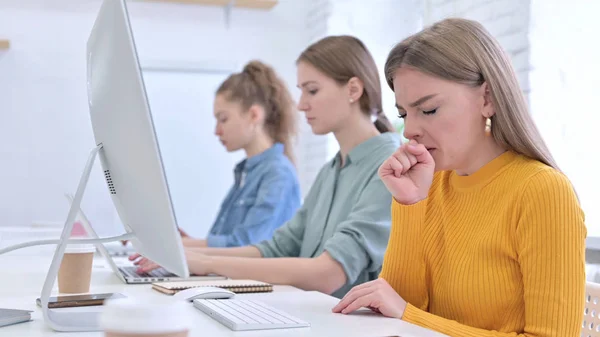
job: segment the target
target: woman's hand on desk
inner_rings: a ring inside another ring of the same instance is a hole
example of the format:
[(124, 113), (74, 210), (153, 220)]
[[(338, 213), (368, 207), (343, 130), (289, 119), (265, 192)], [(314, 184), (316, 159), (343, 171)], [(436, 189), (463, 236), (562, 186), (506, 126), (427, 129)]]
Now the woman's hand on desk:
[(349, 314), (363, 307), (368, 308), (375, 312), (381, 313), (385, 316), (401, 319), (404, 313), (406, 306), (406, 301), (383, 279), (381, 278), (355, 287), (342, 298), (342, 300), (331, 310), (335, 313)]

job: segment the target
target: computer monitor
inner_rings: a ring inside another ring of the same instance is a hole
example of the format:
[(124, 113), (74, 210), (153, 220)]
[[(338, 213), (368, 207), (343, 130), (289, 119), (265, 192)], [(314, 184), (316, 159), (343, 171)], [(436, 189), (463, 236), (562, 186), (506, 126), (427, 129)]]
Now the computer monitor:
[(48, 303), (69, 238), (75, 220), (80, 210), (80, 206), (96, 156), (100, 158), (103, 174), (115, 208), (128, 234), (109, 238), (84, 240), (88, 243), (108, 242), (125, 238), (130, 239), (137, 252), (161, 265), (170, 272), (182, 277), (189, 277), (189, 272), (173, 208), (140, 67), (126, 5), (124, 0), (104, 0), (88, 40), (87, 49), (87, 85), (91, 120), (96, 145), (91, 152), (74, 196), (62, 233), (43, 286), (40, 300), (44, 319), (52, 329), (60, 331), (99, 331), (98, 311), (63, 312), (48, 308)]
[(87, 46), (87, 85), (91, 120), (96, 144), (102, 146), (99, 156), (106, 183), (117, 212), (126, 230), (134, 234), (131, 241), (137, 252), (159, 264), (169, 271), (181, 277), (188, 277), (189, 273), (171, 199), (150, 109), (125, 1), (121, 0), (104, 0), (90, 35)]

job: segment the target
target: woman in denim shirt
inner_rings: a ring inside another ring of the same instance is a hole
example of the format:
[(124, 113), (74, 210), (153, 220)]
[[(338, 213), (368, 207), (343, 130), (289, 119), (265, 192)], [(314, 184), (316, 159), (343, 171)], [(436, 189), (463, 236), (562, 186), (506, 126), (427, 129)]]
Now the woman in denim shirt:
[(272, 237), (274, 231), (292, 217), (300, 205), (300, 193), (296, 170), (292, 162), (293, 157), (290, 141), (295, 132), (296, 112), (293, 100), (285, 85), (272, 68), (258, 61), (252, 61), (246, 65), (241, 73), (234, 74), (224, 81), (218, 89), (214, 104), (214, 114), (217, 121), (215, 133), (229, 152), (243, 149), (246, 153), (246, 159), (236, 165), (234, 172), (235, 182), (223, 202), (217, 217), (205, 240), (193, 239), (182, 232), (184, 245), (191, 247), (233, 247), (254, 244)]
[[(292, 219), (276, 231), (271, 239), (249, 246), (233, 248), (186, 248), (186, 257), (191, 273), (199, 275), (214, 273), (237, 279), (253, 279), (275, 284), (287, 284), (306, 290), (315, 290), (341, 297), (354, 286), (377, 278), (381, 267), (390, 232), (391, 218), (391, 195), (377, 174), (378, 168), (399, 146), (399, 135), (393, 133), (393, 127), (382, 112), (381, 86), (376, 64), (362, 41), (350, 36), (329, 36), (308, 47), (297, 60), (297, 80), (301, 93), (298, 108), (303, 111), (313, 132), (321, 135), (333, 133), (340, 147), (340, 152), (322, 167), (302, 206)], [(135, 262), (142, 273), (158, 267), (145, 258)]]

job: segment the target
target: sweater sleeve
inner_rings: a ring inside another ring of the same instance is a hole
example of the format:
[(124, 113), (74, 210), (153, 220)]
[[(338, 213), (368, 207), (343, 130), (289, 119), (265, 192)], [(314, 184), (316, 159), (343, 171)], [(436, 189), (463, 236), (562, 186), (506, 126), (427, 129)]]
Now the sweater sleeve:
[[(392, 203), (392, 227), (389, 242), (385, 253), (383, 267), (379, 277), (384, 279), (397, 291), (404, 300), (417, 306), (422, 309), (426, 309), (428, 305), (428, 296), (425, 263), (423, 259), (424, 255), (419, 245), (413, 244), (424, 240), (422, 231), (424, 227), (427, 203), (427, 199), (413, 205), (402, 205), (394, 199)], [(411, 292), (403, 292), (402, 289), (411, 289)]]
[(404, 314), (403, 320), (456, 337), (506, 337), (511, 336), (534, 337), (574, 337), (580, 335), (583, 315), (585, 287), (585, 243), (586, 231), (583, 213), (573, 189), (567, 178), (559, 172), (548, 169), (537, 174), (531, 178), (522, 192), (515, 216), (515, 237), (518, 254), (518, 262), (523, 276), (525, 319), (524, 331), (520, 332), (504, 333), (471, 327), (424, 311), (409, 304)]

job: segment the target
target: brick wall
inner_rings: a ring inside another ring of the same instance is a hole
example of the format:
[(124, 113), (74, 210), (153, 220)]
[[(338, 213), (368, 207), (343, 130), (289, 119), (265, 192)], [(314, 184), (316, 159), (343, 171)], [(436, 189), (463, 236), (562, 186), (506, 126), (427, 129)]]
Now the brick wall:
[[(401, 0), (396, 1), (382, 0), (373, 0), (368, 2), (361, 0), (315, 0), (310, 2), (312, 7), (309, 12), (306, 28), (315, 41), (326, 35), (341, 35), (346, 34), (355, 36), (362, 40), (373, 55), (378, 66), (382, 80), (383, 100), (383, 107), (392, 121), (396, 119), (394, 106), (395, 100), (393, 94), (384, 82), (383, 67), (388, 53), (395, 44), (407, 36), (421, 29), (423, 14), (423, 0)], [(322, 165), (334, 155), (339, 149), (336, 141), (332, 135), (324, 136), (315, 136), (303, 118), (298, 151), (299, 157), (299, 172), (303, 195), (307, 193)]]
[(529, 35), (531, 0), (525, 0), (425, 0), (424, 23), (428, 25), (445, 18), (452, 17), (460, 17), (475, 20), (483, 24), (500, 43), (510, 56), (521, 86), (527, 98), (530, 91), (529, 74), (531, 69)]
[[(297, 166), (302, 195), (303, 197), (307, 194), (319, 171), (322, 166), (328, 159), (328, 144), (326, 136), (318, 136), (313, 134), (310, 127), (307, 123), (303, 113), (300, 113), (300, 117), (298, 141), (298, 145), (296, 149), (297, 159)], [(330, 0), (313, 0), (309, 2), (309, 7), (305, 21), (305, 29), (309, 36), (310, 43), (317, 41), (328, 34), (328, 23), (332, 10), (332, 4)], [(295, 62), (295, 60), (290, 60), (290, 62)]]
[[(430, 24), (447, 17), (462, 17), (479, 21), (496, 37), (511, 57), (522, 88), (528, 98), (530, 90), (529, 81), (530, 67), (530, 50), (528, 38), (530, 23), (530, 14), (531, 0), (391, 0), (315, 0), (311, 2), (312, 9), (307, 20), (307, 26), (315, 40), (326, 35), (350, 34), (358, 37), (366, 44), (376, 60), (382, 81), (383, 106), (390, 119), (394, 122), (398, 122), (394, 106), (395, 101), (393, 93), (383, 82), (383, 68), (387, 55), (393, 46), (404, 38)], [(308, 126), (303, 122), (299, 152), (299, 171), (304, 194), (308, 191), (320, 167), (339, 150), (333, 137), (314, 136)]]

